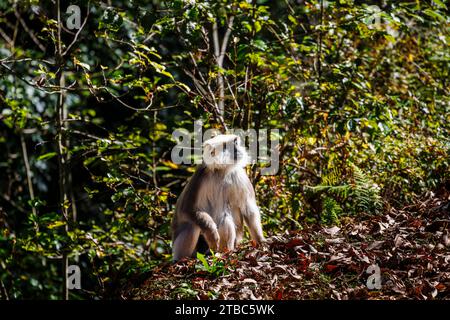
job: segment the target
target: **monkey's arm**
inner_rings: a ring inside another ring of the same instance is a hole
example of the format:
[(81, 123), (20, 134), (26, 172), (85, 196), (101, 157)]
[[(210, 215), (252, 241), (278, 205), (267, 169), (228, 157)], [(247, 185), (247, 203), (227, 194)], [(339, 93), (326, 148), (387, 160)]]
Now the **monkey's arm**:
[(249, 199), (243, 216), (245, 222), (249, 229), (252, 240), (259, 244), (265, 241), (263, 234), (259, 209), (256, 204), (256, 202)]
[(260, 211), (257, 205), (254, 191), (250, 181), (247, 179), (246, 185), (245, 185), (248, 196), (245, 203), (245, 207), (243, 208), (242, 213), (244, 220), (250, 231), (251, 238), (259, 244), (264, 242), (264, 238), (261, 223)]
[(217, 225), (209, 214), (203, 211), (196, 211), (193, 217), (195, 222), (200, 228), (203, 235), (210, 249), (216, 251), (218, 250), (219, 246), (220, 237), (218, 231)]

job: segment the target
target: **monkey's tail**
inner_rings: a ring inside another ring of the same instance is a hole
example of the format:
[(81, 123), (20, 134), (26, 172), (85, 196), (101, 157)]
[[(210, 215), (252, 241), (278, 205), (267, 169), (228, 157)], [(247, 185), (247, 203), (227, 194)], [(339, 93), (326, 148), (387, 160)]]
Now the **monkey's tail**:
[(210, 250), (217, 251), (219, 246), (220, 237), (218, 231), (217, 225), (209, 214), (203, 211), (196, 211), (194, 216), (196, 224), (199, 226), (206, 241)]

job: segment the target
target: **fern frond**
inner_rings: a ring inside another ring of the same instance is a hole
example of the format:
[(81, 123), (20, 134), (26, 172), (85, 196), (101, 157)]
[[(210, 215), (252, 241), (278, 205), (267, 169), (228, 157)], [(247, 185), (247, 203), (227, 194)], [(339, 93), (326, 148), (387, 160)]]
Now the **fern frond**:
[(363, 211), (368, 212), (373, 212), (377, 213), (382, 207), (382, 202), (377, 185), (373, 182), (374, 181), (358, 167), (352, 163), (351, 165), (353, 170), (354, 182), (352, 189), (352, 195), (356, 204), (357, 208)]
[(351, 190), (351, 186), (349, 185), (318, 185), (314, 186), (304, 186), (313, 192), (316, 193), (326, 192), (333, 195), (344, 198), (347, 198), (349, 193)]
[(341, 170), (336, 167), (332, 167), (330, 170), (323, 175), (322, 176), (322, 185), (334, 186), (340, 184), (340, 183), (342, 176)]
[(325, 197), (323, 201), (323, 207), (321, 215), (321, 222), (324, 224), (339, 224), (339, 217), (342, 213), (342, 209), (336, 200), (330, 197)]

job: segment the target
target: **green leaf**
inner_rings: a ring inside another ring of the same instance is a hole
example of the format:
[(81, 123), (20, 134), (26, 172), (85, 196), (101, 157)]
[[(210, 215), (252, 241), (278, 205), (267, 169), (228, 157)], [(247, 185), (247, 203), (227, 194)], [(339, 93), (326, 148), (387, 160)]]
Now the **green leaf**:
[(291, 15), (288, 16), (289, 21), (290, 21), (294, 24), (292, 25), (297, 25), (298, 23), (297, 19)]
[(74, 61), (75, 65), (78, 65), (82, 67), (82, 68), (87, 70), (90, 71), (90, 66), (88, 64), (81, 62), (76, 58), (74, 58)]
[(258, 39), (253, 42), (253, 45), (260, 50), (263, 51), (267, 50), (268, 47), (266, 43), (262, 40)]
[(57, 152), (51, 152), (44, 154), (38, 157), (38, 160), (47, 160), (52, 158), (57, 155)]
[(446, 20), (441, 14), (433, 10), (429, 9), (425, 9), (424, 12), (426, 14), (432, 18), (436, 19), (437, 20), (441, 20), (443, 22), (447, 21)]
[(261, 25), (259, 21), (255, 21), (254, 25), (255, 27), (255, 31), (256, 33), (260, 31), (261, 29)]
[(54, 222), (48, 225), (47, 226), (48, 229), (52, 229), (60, 227), (66, 225), (66, 223), (62, 221), (58, 221)]
[(206, 269), (204, 270), (209, 270), (209, 265), (206, 259), (204, 254), (202, 254), (199, 252), (197, 252), (197, 259), (198, 259), (202, 262), (203, 266)]
[(438, 0), (432, 0), (432, 3), (436, 4), (438, 7), (445, 9), (447, 9), (447, 7), (442, 1)]

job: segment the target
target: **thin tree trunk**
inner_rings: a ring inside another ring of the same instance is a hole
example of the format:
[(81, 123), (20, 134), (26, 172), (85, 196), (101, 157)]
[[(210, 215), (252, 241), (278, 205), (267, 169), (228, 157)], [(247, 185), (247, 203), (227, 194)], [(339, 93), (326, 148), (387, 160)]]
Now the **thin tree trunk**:
[(0, 280), (0, 287), (2, 294), (0, 297), (5, 300), (9, 300), (9, 296), (6, 288), (3, 282), (3, 281)]
[[(63, 136), (65, 135), (64, 128), (64, 121), (63, 117), (64, 113), (64, 94), (61, 89), (58, 97), (56, 109), (57, 119), (57, 146), (58, 154), (59, 176), (59, 195), (60, 207), (63, 218), (66, 223), (65, 230), (67, 233), (68, 229), (69, 218), (68, 203), (67, 185), (66, 150), (65, 139)], [(68, 258), (67, 253), (64, 251), (62, 256), (63, 264), (62, 262), (63, 272), (63, 299), (68, 300), (67, 276)], [(56, 77), (61, 88), (65, 86), (65, 78), (63, 73), (61, 70)]]
[[(61, 35), (62, 23), (61, 18), (60, 1), (57, 0), (57, 10), (58, 28), (56, 60), (59, 67), (56, 78), (60, 88), (56, 104), (57, 139), (57, 143), (59, 175), (59, 199), (61, 212), (66, 223), (65, 230), (67, 233), (69, 220), (67, 182), (67, 148), (65, 134), (65, 129), (66, 123), (65, 119), (66, 113), (64, 103), (65, 93), (63, 88), (65, 87), (65, 76), (63, 70), (63, 64)], [(68, 257), (67, 252), (63, 249), (62, 259), (63, 279), (62, 298), (67, 301), (69, 298), (67, 283), (67, 279)]]
[[(323, 36), (322, 31), (324, 15), (324, 11), (323, 0), (321, 0), (320, 3), (320, 23), (319, 38), (318, 42), (317, 65), (317, 73), (318, 81), (319, 91), (321, 91), (322, 69), (322, 61), (321, 63), (322, 57), (322, 48)], [(320, 94), (319, 97), (319, 106), (321, 109), (322, 103), (322, 94)]]
[[(32, 183), (32, 174), (30, 166), (29, 161), (26, 144), (24, 136), (24, 135), (21, 131), (20, 136), (22, 151), (23, 158), (26, 171), (27, 181), (29, 193), (30, 198), (32, 202), (34, 202), (35, 197), (34, 192), (33, 184)], [(34, 216), (37, 216), (37, 211), (33, 204), (32, 207), (32, 212)], [(35, 221), (34, 226), (36, 231), (38, 231), (39, 227), (37, 223)]]
[(224, 103), (225, 97), (225, 86), (224, 77), (222, 72), (224, 60), (230, 36), (232, 31), (234, 20), (234, 16), (232, 16), (228, 19), (227, 28), (221, 44), (219, 43), (218, 27), (217, 23), (213, 23), (213, 35), (214, 53), (218, 69), (217, 82), (219, 92), (218, 107), (220, 116), (224, 119), (225, 117), (225, 107)]
[[(68, 229), (69, 218), (68, 203), (67, 185), (66, 150), (65, 139), (63, 136), (65, 135), (64, 128), (64, 94), (61, 88), (61, 91), (58, 97), (56, 108), (57, 124), (57, 148), (58, 152), (59, 182), (59, 199), (61, 212), (66, 223), (65, 230), (67, 233)], [(62, 260), (63, 258), (63, 299), (68, 300), (67, 277), (68, 258), (66, 253), (64, 250)], [(57, 76), (57, 78), (60, 88), (65, 87), (65, 78), (63, 73), (61, 70)]]

